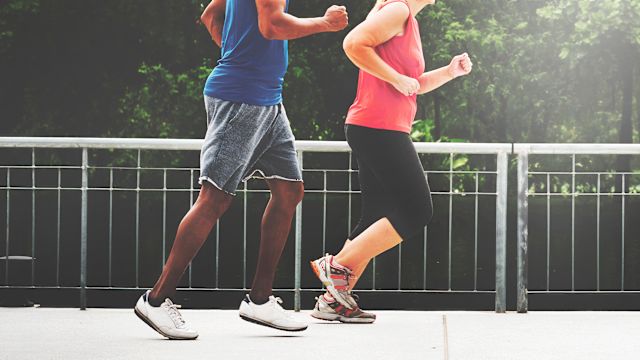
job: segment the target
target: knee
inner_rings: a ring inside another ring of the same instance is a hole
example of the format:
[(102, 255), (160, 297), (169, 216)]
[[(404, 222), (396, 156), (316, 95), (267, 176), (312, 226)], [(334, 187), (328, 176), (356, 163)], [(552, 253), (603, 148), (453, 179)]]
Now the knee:
[(209, 184), (205, 184), (202, 189), (196, 201), (197, 205), (202, 207), (205, 210), (213, 215), (216, 214), (220, 215), (226, 211), (231, 204), (233, 200), (233, 196)]
[(420, 203), (413, 207), (405, 209), (407, 210), (406, 215), (408, 219), (406, 233), (407, 236), (412, 236), (420, 233), (426, 225), (430, 222), (433, 215), (433, 209), (432, 204), (430, 199), (426, 199), (426, 201)]
[(417, 211), (416, 223), (416, 227), (419, 227), (421, 230), (425, 226), (429, 224), (433, 216), (433, 208), (432, 203), (430, 198), (427, 198), (421, 205), (419, 211)]
[(432, 203), (430, 198), (424, 205), (422, 215), (422, 227), (423, 227), (429, 224), (432, 218), (434, 213)]
[(291, 182), (287, 184), (276, 189), (272, 189), (272, 198), (276, 203), (279, 207), (286, 209), (294, 209), (302, 200), (304, 196), (304, 186), (302, 182)]

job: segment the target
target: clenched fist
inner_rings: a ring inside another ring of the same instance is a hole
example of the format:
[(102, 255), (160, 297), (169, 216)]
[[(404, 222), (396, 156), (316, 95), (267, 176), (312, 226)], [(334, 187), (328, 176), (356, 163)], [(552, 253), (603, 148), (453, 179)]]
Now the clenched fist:
[(346, 9), (346, 7), (342, 6), (333, 5), (328, 8), (323, 18), (327, 25), (329, 30), (334, 32), (339, 31), (345, 28), (348, 24), (348, 15)]
[(469, 74), (472, 70), (473, 64), (467, 52), (462, 54), (454, 57), (448, 67), (448, 71), (452, 78), (457, 78), (457, 77)]
[(418, 80), (404, 75), (399, 74), (399, 76), (391, 83), (397, 91), (401, 93), (406, 96), (411, 96), (417, 94), (420, 88), (420, 84)]

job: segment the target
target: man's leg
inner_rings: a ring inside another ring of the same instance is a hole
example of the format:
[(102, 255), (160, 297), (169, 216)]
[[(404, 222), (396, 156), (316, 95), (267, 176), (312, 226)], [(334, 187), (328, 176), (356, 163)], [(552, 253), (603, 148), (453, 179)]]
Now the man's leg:
[(257, 304), (265, 303), (272, 294), (272, 289), (275, 273), (279, 260), (288, 237), (296, 207), (304, 195), (304, 187), (302, 182), (273, 179), (268, 179), (267, 182), (271, 192), (271, 196), (264, 213), (261, 225), (261, 238), (257, 265), (250, 296), (251, 300)]
[(149, 295), (149, 300), (152, 305), (156, 306), (163, 302), (165, 298), (172, 297), (175, 293), (177, 285), (184, 272), (206, 240), (213, 227), (231, 204), (233, 197), (204, 181), (200, 193), (194, 205), (188, 212), (180, 223), (174, 243), (167, 261), (160, 276)]

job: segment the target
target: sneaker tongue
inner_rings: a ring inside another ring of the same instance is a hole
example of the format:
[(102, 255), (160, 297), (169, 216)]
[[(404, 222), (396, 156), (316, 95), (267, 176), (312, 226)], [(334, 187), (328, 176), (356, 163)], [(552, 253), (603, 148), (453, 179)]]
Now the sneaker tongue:
[(167, 305), (171, 305), (175, 304), (170, 300), (172, 299), (167, 298), (166, 297), (165, 302)]
[(274, 309), (278, 312), (286, 316), (288, 316), (285, 311), (280, 304), (282, 303), (282, 300), (278, 297), (270, 296), (269, 301), (269, 302)]

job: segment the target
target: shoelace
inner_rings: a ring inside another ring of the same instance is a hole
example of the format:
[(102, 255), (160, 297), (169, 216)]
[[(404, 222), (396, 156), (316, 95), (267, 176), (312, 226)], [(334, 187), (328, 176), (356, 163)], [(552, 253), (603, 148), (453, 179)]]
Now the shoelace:
[(276, 297), (272, 296), (270, 297), (270, 301), (274, 308), (281, 312), (284, 312), (284, 310), (280, 304), (284, 303), (280, 297)]
[(170, 301), (172, 300), (166, 299), (163, 305), (166, 308), (170, 318), (178, 328), (182, 328), (186, 323), (182, 317), (182, 316), (178, 310), (179, 309), (181, 308), (181, 305), (175, 304)]
[(284, 310), (280, 304), (282, 304), (283, 300), (279, 297), (270, 296), (270, 302), (276, 310), (277, 311), (287, 318), (291, 319), (291, 316)]

